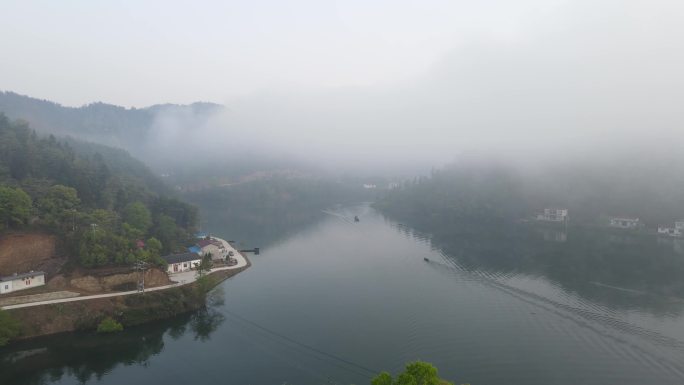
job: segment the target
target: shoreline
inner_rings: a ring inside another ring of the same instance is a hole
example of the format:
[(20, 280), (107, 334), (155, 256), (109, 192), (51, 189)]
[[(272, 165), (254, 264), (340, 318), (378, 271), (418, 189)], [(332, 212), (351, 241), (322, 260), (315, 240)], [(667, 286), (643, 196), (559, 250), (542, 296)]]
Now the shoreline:
[[(5, 310), (10, 310), (22, 308), (39, 306), (71, 302), (86, 301), (101, 298), (105, 298), (141, 294), (137, 289), (131, 291), (97, 294), (41, 301), (29, 302), (11, 305), (1, 306), (0, 309)], [(152, 287), (144, 290), (145, 293), (163, 290), (167, 290), (176, 287), (189, 284), (196, 281), (196, 271), (192, 270), (191, 271), (174, 274), (168, 274), (170, 280), (176, 283), (167, 285)], [(233, 247), (226, 241), (221, 238), (213, 237), (223, 243), (225, 247), (234, 252), (234, 256), (238, 261), (237, 265), (212, 268), (207, 275), (226, 270), (235, 270), (244, 267), (250, 266), (251, 264), (245, 255)], [(176, 281), (174, 278), (181, 279)]]
[[(197, 278), (177, 281), (173, 284), (147, 289), (144, 293), (136, 291), (103, 294), (13, 305), (2, 308), (22, 324), (22, 333), (13, 340), (24, 340), (62, 333), (95, 329), (100, 321), (107, 317), (112, 317), (127, 327), (172, 317), (199, 309), (205, 305), (206, 294), (226, 280), (251, 267), (251, 261), (222, 238), (214, 237), (235, 252), (233, 258), (238, 259), (238, 264), (213, 269), (203, 277), (208, 278), (209, 284), (198, 284)], [(170, 279), (186, 278), (188, 274), (197, 275), (195, 270), (180, 275), (174, 274), (169, 275)]]

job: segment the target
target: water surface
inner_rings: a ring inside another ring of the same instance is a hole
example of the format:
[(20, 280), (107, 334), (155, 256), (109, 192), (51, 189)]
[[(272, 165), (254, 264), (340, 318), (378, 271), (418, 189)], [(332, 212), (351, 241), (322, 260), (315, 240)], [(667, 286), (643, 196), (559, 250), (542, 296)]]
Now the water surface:
[[(252, 257), (253, 267), (218, 286), (206, 310), (104, 337), (80, 332), (19, 343), (0, 352), (0, 384), (44, 383), (163, 384), (213, 383), (232, 384), (367, 384), (372, 373), (382, 370), (398, 371), (405, 362), (420, 359), (435, 363), (443, 376), (457, 383), (484, 384), (684, 384), (684, 305), (672, 281), (665, 279), (659, 287), (657, 276), (662, 269), (676, 271), (684, 265), (675, 243), (658, 243), (659, 247), (673, 251), (665, 256), (657, 251), (635, 255), (625, 253), (624, 266), (617, 266), (616, 255), (587, 256), (581, 252), (565, 250), (571, 237), (539, 235), (539, 243), (521, 250), (514, 245), (458, 239), (445, 243), (385, 218), (364, 204), (321, 215), (320, 221), (289, 230), (288, 236), (260, 244), (258, 233), (250, 234), (249, 246), (262, 246), (262, 254)], [(212, 231), (231, 240), (231, 225), (212, 224)], [(354, 214), (362, 221), (353, 223)]]

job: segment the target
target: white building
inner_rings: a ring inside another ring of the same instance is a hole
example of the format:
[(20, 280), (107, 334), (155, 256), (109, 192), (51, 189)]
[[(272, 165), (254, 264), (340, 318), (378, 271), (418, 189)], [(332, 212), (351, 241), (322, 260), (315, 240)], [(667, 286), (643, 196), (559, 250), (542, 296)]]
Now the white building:
[(40, 271), (32, 271), (27, 273), (9, 275), (11, 276), (0, 277), (0, 294), (3, 294), (45, 285), (45, 273)]
[(167, 255), (162, 257), (168, 264), (167, 271), (170, 274), (187, 271), (191, 270), (201, 263), (201, 256), (195, 253), (187, 252), (187, 253)]
[(675, 222), (675, 228), (680, 230), (680, 231), (684, 232), (684, 220), (680, 220)]
[(537, 215), (537, 220), (541, 221), (558, 222), (564, 222), (568, 220), (568, 209), (560, 208), (545, 208), (543, 213)]
[(684, 236), (684, 230), (680, 228), (675, 227), (671, 227), (660, 225), (658, 227), (658, 234), (661, 235), (673, 237), (680, 237)]
[(198, 242), (197, 245), (200, 249), (200, 255), (204, 256), (210, 253), (212, 256), (212, 260), (225, 260), (228, 255), (228, 251), (222, 242), (212, 238), (207, 239), (203, 239)]
[(639, 218), (617, 217), (610, 217), (610, 226), (613, 227), (627, 229), (633, 229), (638, 228), (641, 224)]

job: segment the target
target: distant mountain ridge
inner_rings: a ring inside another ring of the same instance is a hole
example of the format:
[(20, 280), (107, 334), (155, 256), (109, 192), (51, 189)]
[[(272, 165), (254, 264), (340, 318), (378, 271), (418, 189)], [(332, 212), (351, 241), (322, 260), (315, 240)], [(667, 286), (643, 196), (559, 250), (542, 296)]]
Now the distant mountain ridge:
[(80, 107), (67, 107), (55, 102), (18, 94), (10, 91), (0, 91), (0, 112), (11, 120), (26, 121), (32, 129), (40, 133), (54, 135), (62, 140), (94, 143), (125, 150), (132, 156), (140, 160), (158, 175), (163, 176), (168, 184), (198, 186), (232, 183), (255, 173), (297, 169), (306, 171), (309, 167), (294, 159), (272, 153), (266, 148), (241, 144), (240, 139), (244, 133), (239, 125), (230, 125), (222, 119), (227, 108), (223, 105), (206, 102), (196, 102), (188, 105), (158, 104), (143, 108), (130, 108), (99, 102), (87, 104)]
[(64, 136), (72, 136), (80, 139), (117, 147), (123, 148), (136, 154), (142, 150), (141, 139), (145, 137), (153, 125), (158, 114), (162, 112), (168, 112), (187, 113), (197, 117), (208, 117), (224, 108), (222, 105), (206, 102), (198, 102), (187, 105), (165, 104), (160, 104), (142, 108), (130, 108), (99, 102), (92, 103), (79, 107), (67, 107), (55, 102), (35, 98), (8, 91), (0, 92), (0, 112), (4, 113), (8, 118), (26, 120), (36, 131)]

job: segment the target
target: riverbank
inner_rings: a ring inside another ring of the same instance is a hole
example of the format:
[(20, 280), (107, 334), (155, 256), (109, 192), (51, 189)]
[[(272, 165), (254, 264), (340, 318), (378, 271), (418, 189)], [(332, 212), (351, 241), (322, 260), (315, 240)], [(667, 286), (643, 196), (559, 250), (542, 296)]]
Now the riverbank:
[[(200, 279), (196, 279), (194, 271), (181, 277), (172, 274), (170, 278), (176, 282), (171, 285), (148, 289), (144, 293), (136, 292), (112, 293), (82, 297), (67, 298), (49, 301), (8, 306), (4, 308), (12, 317), (20, 321), (22, 330), (18, 339), (25, 339), (65, 332), (95, 329), (101, 320), (107, 317), (113, 318), (126, 327), (171, 317), (198, 309), (205, 305), (206, 293), (225, 280), (249, 268), (252, 264), (245, 255), (235, 249), (235, 258), (239, 260), (237, 265), (213, 269)], [(227, 244), (224, 240), (216, 238)]]

